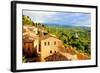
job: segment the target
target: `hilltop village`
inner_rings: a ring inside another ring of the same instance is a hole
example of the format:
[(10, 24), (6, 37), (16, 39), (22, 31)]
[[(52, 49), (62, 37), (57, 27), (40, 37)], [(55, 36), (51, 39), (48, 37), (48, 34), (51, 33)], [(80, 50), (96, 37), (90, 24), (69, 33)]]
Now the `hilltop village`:
[[(24, 63), (29, 62), (39, 62), (54, 61), (65, 61), (80, 60), (85, 60), (89, 59), (89, 58), (86, 53), (83, 53), (76, 50), (76, 47), (74, 47), (67, 45), (69, 46), (64, 46), (64, 42), (63, 44), (62, 40), (59, 39), (59, 37), (49, 32), (45, 29), (45, 25), (35, 23), (32, 21), (33, 22), (29, 22), (27, 21), (30, 20), (32, 20), (27, 16), (23, 16), (24, 21), (23, 24), (22, 40), (23, 42), (22, 41), (23, 45), (23, 58), (22, 58)], [(76, 33), (74, 38), (77, 39), (79, 38), (78, 34)], [(25, 20), (26, 19), (28, 19), (29, 20)], [(33, 25), (28, 25), (31, 24)]]

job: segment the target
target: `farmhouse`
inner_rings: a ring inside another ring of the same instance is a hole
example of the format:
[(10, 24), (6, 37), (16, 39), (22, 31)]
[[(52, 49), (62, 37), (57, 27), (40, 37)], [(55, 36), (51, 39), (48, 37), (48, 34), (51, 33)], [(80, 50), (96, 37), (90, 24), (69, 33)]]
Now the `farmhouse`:
[(61, 45), (62, 41), (54, 37), (48, 35), (48, 36), (40, 38), (41, 40), (41, 48), (40, 46), (41, 50), (41, 59), (43, 62), (44, 58), (45, 58), (51, 55), (53, 55), (53, 54), (58, 52), (59, 51), (59, 47), (58, 47), (60, 43)]

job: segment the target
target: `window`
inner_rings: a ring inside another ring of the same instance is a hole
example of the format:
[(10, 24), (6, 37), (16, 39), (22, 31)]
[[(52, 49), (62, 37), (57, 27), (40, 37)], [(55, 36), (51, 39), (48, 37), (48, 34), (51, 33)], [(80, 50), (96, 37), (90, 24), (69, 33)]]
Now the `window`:
[(56, 51), (55, 52), (56, 54)]
[(52, 51), (49, 52), (52, 53)]
[(42, 34), (46, 35), (49, 34), (45, 32)]
[(56, 41), (55, 40), (54, 45), (56, 45)]
[(44, 42), (45, 47), (46, 46), (46, 42)]
[(50, 45), (50, 42), (48, 42), (48, 45)]

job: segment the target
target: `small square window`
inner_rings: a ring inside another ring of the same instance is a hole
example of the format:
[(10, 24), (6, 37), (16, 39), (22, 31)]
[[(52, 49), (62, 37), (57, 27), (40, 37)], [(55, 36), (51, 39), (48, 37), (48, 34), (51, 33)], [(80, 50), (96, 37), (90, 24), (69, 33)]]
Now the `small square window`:
[(49, 52), (52, 53), (52, 51)]

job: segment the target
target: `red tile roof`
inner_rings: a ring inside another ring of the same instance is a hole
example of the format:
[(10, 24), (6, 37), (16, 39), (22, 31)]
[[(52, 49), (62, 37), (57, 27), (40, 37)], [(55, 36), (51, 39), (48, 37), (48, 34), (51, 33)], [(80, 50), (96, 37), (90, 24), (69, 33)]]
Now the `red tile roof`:
[(53, 53), (55, 54), (49, 56), (44, 59), (47, 61), (67, 61), (68, 59), (64, 56), (58, 52), (57, 53)]

